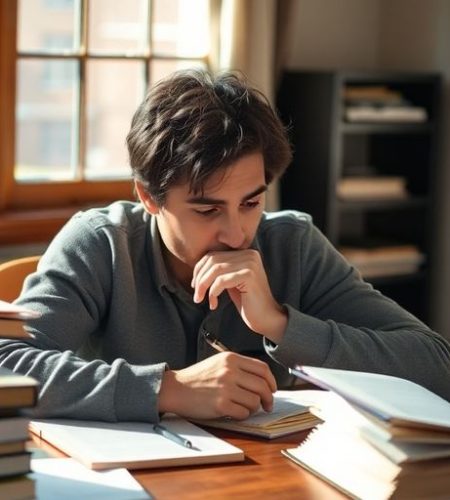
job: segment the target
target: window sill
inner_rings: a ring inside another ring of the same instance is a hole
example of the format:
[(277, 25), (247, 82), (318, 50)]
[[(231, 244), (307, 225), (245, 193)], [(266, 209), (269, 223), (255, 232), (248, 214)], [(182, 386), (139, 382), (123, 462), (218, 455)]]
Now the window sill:
[(11, 210), (0, 212), (0, 245), (19, 244), (49, 242), (73, 214), (85, 207), (76, 206), (58, 207), (57, 208), (20, 210)]

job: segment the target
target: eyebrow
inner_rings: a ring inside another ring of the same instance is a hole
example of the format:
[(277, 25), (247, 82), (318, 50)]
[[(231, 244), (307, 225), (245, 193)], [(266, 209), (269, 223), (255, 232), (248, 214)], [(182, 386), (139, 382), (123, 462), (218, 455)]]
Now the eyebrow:
[[(187, 203), (193, 204), (210, 205), (225, 205), (227, 204), (226, 200), (218, 199), (209, 197), (201, 196), (196, 197), (188, 198)], [(250, 193), (244, 196), (240, 201), (243, 202), (253, 198), (257, 196), (262, 193), (267, 191), (268, 187), (267, 185), (262, 185)]]

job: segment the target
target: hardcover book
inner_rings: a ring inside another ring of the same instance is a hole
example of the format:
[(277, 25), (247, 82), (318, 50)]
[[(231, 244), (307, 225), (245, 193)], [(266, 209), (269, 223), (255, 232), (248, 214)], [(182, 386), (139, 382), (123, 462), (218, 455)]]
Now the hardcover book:
[(38, 392), (38, 382), (31, 377), (14, 373), (14, 372), (4, 367), (0, 367), (0, 410), (25, 408), (32, 407), (36, 404)]
[(27, 320), (37, 318), (41, 315), (38, 312), (18, 306), (14, 304), (0, 300), (0, 337), (9, 338), (29, 338), (30, 334), (26, 331), (25, 326)]

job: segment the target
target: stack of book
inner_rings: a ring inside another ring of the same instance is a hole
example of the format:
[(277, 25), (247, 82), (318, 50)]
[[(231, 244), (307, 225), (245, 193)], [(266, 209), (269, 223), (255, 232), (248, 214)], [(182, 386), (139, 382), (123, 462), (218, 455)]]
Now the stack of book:
[(26, 321), (41, 316), (38, 312), (34, 311), (0, 300), (0, 338), (29, 338), (30, 336), (25, 327)]
[(384, 276), (392, 276), (412, 274), (417, 272), (425, 260), (424, 256), (415, 245), (395, 245), (393, 246), (382, 246), (373, 248), (353, 247), (348, 247), (344, 246), (339, 248), (343, 256), (355, 267), (356, 267), (364, 278), (372, 278)]
[(377, 374), (308, 367), (298, 367), (294, 372), (300, 377), (330, 391), (328, 400), (317, 412), (324, 421), (296, 448), (284, 450), (283, 454), (353, 498), (381, 500), (392, 498), (406, 498), (441, 499), (449, 497), (450, 487), (450, 403), (417, 384), (395, 377)]
[[(28, 429), (29, 419), (23, 413), (24, 409), (33, 407), (37, 401), (38, 384), (33, 378), (17, 374), (6, 368), (0, 366), (0, 498), (15, 499), (23, 499), (34, 498), (35, 487), (33, 480), (26, 475), (30, 470), (30, 454), (25, 447), (28, 439)], [(25, 338), (29, 336), (24, 327), (26, 319), (37, 316), (35, 312), (23, 309), (0, 300), (0, 337), (9, 338)]]
[(393, 122), (398, 122), (402, 123), (407, 122), (414, 123), (425, 122), (428, 118), (426, 109), (420, 106), (416, 106), (412, 104), (404, 97), (402, 93), (384, 86), (348, 86), (344, 89), (345, 115), (345, 119), (350, 122), (365, 122), (369, 123), (380, 122), (392, 123)]

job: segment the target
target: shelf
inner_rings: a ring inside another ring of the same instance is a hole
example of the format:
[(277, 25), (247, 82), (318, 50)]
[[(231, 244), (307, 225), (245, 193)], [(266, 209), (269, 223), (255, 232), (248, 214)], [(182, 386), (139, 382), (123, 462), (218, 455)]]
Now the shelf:
[(354, 84), (385, 85), (387, 81), (391, 84), (400, 84), (429, 85), (430, 82), (436, 78), (436, 73), (432, 72), (418, 72), (374, 70), (348, 70), (344, 71), (338, 71), (339, 81), (340, 84)]
[(400, 275), (391, 275), (375, 277), (372, 278), (368, 277), (367, 278), (363, 277), (365, 281), (373, 285), (375, 288), (380, 287), (411, 284), (425, 280), (426, 276), (425, 271), (421, 270), (414, 273)]
[(344, 212), (351, 212), (363, 210), (380, 211), (395, 209), (407, 209), (426, 208), (429, 200), (424, 196), (411, 196), (411, 197), (400, 199), (383, 199), (351, 200), (346, 200), (338, 199), (338, 205), (339, 209)]
[[(431, 207), (438, 163), (438, 145), (441, 104), (440, 99), (442, 76), (436, 73), (425, 73), (330, 71), (288, 71), (284, 73), (278, 95), (277, 106), (283, 120), (289, 128), (294, 151), (293, 162), (280, 181), (281, 208), (300, 210), (311, 214), (315, 224), (336, 247), (346, 241), (361, 242), (362, 248), (372, 241), (382, 241), (415, 246), (420, 249), (425, 265), (396, 268), (385, 266), (384, 273), (405, 271), (411, 274), (395, 274), (365, 279), (370, 283), (421, 319), (426, 322), (430, 304), (426, 286), (433, 264), (433, 232), (435, 228)], [(383, 97), (383, 91), (367, 90), (372, 85), (386, 88), (385, 103), (390, 98), (411, 107), (424, 109), (426, 114), (406, 115), (402, 122), (399, 114), (349, 115), (366, 121), (349, 121), (347, 113), (358, 98), (377, 108)], [(402, 179), (398, 188), (388, 181), (383, 188), (381, 179), (389, 177)], [(354, 91), (345, 101), (345, 89)], [(353, 177), (358, 178), (353, 184), (347, 181)]]
[(369, 133), (378, 134), (428, 134), (432, 132), (434, 127), (432, 123), (371, 123), (357, 122), (353, 123), (347, 122), (341, 122), (338, 127), (342, 133), (351, 134), (371, 134)]

